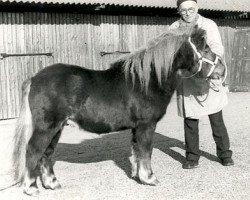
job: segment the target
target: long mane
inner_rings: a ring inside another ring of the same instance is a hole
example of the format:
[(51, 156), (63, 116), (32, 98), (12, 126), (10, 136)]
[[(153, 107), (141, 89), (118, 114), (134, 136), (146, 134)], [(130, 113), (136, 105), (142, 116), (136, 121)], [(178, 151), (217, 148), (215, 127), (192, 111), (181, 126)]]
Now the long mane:
[(182, 32), (175, 30), (168, 30), (168, 31), (154, 39), (149, 42), (145, 47), (138, 50), (117, 60), (116, 62), (123, 63), (126, 79), (128, 79), (128, 77), (132, 77), (133, 85), (135, 82), (135, 77), (138, 77), (141, 85), (146, 91), (148, 87), (151, 75), (151, 71), (154, 70), (159, 84), (161, 85), (162, 78), (163, 76), (167, 77), (171, 71), (175, 53), (177, 52), (184, 41), (185, 37)]

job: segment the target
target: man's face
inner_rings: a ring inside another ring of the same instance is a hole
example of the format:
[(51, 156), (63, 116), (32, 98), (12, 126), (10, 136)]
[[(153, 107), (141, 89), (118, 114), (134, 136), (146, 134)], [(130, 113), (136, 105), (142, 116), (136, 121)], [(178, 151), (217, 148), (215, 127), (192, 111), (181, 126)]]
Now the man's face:
[(196, 2), (192, 1), (186, 1), (184, 2), (179, 6), (178, 11), (181, 16), (182, 16), (183, 20), (189, 23), (193, 22), (194, 21), (198, 11), (198, 7)]

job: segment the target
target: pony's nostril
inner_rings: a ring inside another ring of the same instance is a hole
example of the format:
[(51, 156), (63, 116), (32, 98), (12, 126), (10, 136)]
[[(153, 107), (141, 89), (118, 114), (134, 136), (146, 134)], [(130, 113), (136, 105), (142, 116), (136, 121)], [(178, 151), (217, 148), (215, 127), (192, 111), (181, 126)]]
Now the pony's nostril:
[(214, 79), (220, 79), (220, 75), (217, 73), (212, 74), (209, 78)]

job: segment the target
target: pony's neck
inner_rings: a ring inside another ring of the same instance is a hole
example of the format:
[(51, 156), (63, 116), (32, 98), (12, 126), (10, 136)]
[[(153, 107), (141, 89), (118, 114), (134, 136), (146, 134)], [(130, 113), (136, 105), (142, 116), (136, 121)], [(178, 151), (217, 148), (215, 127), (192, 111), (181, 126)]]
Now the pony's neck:
[(162, 83), (161, 88), (164, 93), (167, 97), (171, 97), (175, 91), (178, 85), (177, 72), (178, 71), (175, 70), (171, 71), (168, 75), (168, 77), (164, 78), (163, 82)]

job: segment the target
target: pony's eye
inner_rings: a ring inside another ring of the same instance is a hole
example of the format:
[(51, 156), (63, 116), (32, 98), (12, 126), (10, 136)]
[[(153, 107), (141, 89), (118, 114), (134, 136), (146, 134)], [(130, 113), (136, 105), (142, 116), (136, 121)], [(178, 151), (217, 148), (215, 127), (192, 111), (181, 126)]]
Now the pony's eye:
[(210, 50), (207, 46), (204, 50), (205, 53), (209, 53), (210, 51)]

